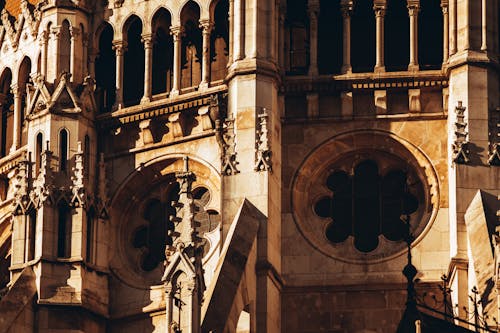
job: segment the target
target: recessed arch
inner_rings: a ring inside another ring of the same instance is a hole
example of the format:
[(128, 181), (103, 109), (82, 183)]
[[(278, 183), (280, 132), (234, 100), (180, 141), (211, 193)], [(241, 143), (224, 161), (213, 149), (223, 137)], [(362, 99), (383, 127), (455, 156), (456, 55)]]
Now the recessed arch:
[(113, 47), (114, 32), (113, 27), (108, 23), (106, 22), (101, 25), (98, 32), (96, 35), (98, 42), (98, 49), (99, 53), (95, 61), (96, 91), (96, 98), (100, 113), (110, 112), (116, 100), (116, 56)]
[(30, 81), (30, 76), (32, 69), (32, 64), (31, 59), (27, 56), (25, 56), (22, 61), (19, 68), (18, 77), (17, 83), (20, 90), (19, 92), (21, 95), (20, 122), (19, 126), (20, 134), (20, 143), (23, 147), (27, 142), (27, 127), (24, 122), (26, 106), (27, 102), (27, 85)]
[(443, 58), (443, 16), (440, 2), (431, 0), (420, 0), (420, 5), (418, 29), (418, 58), (420, 69), (441, 69)]
[(65, 128), (61, 128), (63, 129), (60, 129), (58, 134), (59, 152), (59, 171), (62, 172), (67, 172), (68, 170), (69, 146), (70, 145), (69, 140), (69, 131)]
[(216, 4), (213, 17), (214, 27), (211, 34), (210, 59), (210, 78), (212, 82), (223, 80), (226, 75), (228, 62), (229, 50), (229, 0), (219, 0)]
[(375, 47), (376, 49), (375, 33), (376, 29), (375, 24), (375, 15), (373, 9), (373, 0), (355, 1), (351, 22), (351, 56), (352, 72), (369, 72), (373, 71), (375, 64)]
[(13, 134), (13, 95), (11, 91), (12, 79), (12, 72), (10, 68), (6, 66), (3, 71), (0, 77), (0, 97), (2, 104), (1, 108), (0, 147), (0, 153), (1, 157), (6, 156), (8, 151), (12, 144)]
[(181, 88), (184, 89), (197, 87), (201, 81), (202, 44), (202, 31), (199, 25), (200, 16), (201, 12), (201, 8), (197, 2), (190, 0), (183, 7), (180, 14), (181, 24), (184, 31), (181, 44), (182, 45), (181, 56)]
[(170, 12), (161, 6), (155, 13), (152, 19), (152, 25), (151, 29), (153, 36), (153, 46), (152, 95), (169, 92), (172, 88), (173, 70), (173, 51), (174, 47), (173, 43), (173, 39), (170, 33), (170, 28), (172, 24), (172, 20)]
[(292, 75), (302, 75), (307, 73), (309, 66), (309, 60), (310, 56), (309, 47), (309, 21), (307, 0), (288, 0), (287, 2), (285, 24), (285, 53), (286, 51), (285, 63), (287, 74)]
[(124, 56), (123, 85), (123, 100), (125, 105), (127, 106), (139, 104), (144, 92), (144, 74), (145, 54), (142, 41), (143, 23), (139, 17), (135, 15), (131, 15), (127, 20), (124, 26), (124, 38), (127, 47)]
[(59, 59), (58, 68), (58, 75), (64, 72), (70, 73), (71, 67), (70, 69), (71, 57), (71, 34), (70, 32), (71, 26), (68, 20), (64, 19), (62, 23), (60, 29), (58, 55)]
[(387, 10), (385, 18), (384, 40), (385, 50), (385, 66), (387, 71), (403, 71), (407, 70), (409, 62), (409, 54), (410, 50), (409, 46), (410, 42), (409, 37), (410, 32), (409, 29), (409, 20), (407, 2), (399, 0), (388, 0), (387, 5)]

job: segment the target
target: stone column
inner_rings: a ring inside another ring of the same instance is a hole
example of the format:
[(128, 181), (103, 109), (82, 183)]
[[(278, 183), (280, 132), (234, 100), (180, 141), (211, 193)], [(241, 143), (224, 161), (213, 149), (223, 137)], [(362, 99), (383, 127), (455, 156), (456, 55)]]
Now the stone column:
[(144, 94), (141, 100), (141, 103), (146, 103), (151, 100), (152, 92), (152, 73), (153, 51), (153, 39), (152, 34), (143, 34), (141, 40), (143, 42), (145, 51), (145, 56), (144, 79)]
[(171, 27), (170, 30), (173, 37), (174, 48), (173, 71), (173, 76), (172, 89), (170, 93), (170, 97), (178, 96), (180, 92), (181, 67), (181, 49), (182, 45), (181, 40), (183, 30), (181, 26)]
[(408, 10), (410, 26), (410, 58), (408, 67), (408, 71), (419, 71), (418, 56), (418, 13), (420, 8), (419, 1), (408, 0), (408, 7), (407, 5)]
[(88, 49), (89, 35), (90, 34), (86, 33), (82, 35), (82, 44), (83, 50), (82, 55), (83, 59), (82, 64), (82, 73), (83, 77), (87, 77), (85, 76), (89, 75), (88, 66)]
[(457, 5), (456, 0), (452, 0), (449, 4), (449, 19), (450, 23), (449, 28), (450, 36), (449, 56), (450, 56), (454, 55), (457, 51)]
[(70, 81), (78, 81), (78, 78), (76, 77), (77, 73), (76, 66), (77, 66), (76, 61), (76, 43), (78, 39), (78, 37), (80, 33), (79, 29), (74, 27), (70, 26), (70, 42), (71, 46), (70, 57), (70, 69), (69, 69), (71, 74)]
[(213, 28), (213, 23), (209, 20), (200, 20), (200, 28), (202, 28), (203, 43), (202, 48), (202, 79), (198, 87), (202, 90), (209, 88), (210, 78), (210, 42), (211, 32)]
[(229, 0), (229, 11), (228, 15), (229, 31), (229, 35), (228, 56), (228, 62), (227, 66), (229, 67), (232, 63), (233, 62), (234, 44), (234, 0)]
[(245, 7), (245, 0), (235, 0), (235, 6), (234, 11), (235, 15), (234, 18), (234, 41), (233, 43), (234, 47), (233, 60), (236, 61), (241, 60), (245, 58), (245, 12), (246, 14)]
[(97, 50), (91, 48), (88, 56), (88, 75), (89, 75), (93, 78), (95, 78), (95, 61), (98, 54)]
[(319, 4), (316, 0), (310, 0), (308, 4), (309, 24), (310, 32), (309, 30), (310, 38), (310, 48), (309, 52), (310, 54), (309, 75), (312, 76), (318, 75), (318, 65), (317, 61), (318, 49), (318, 28)]
[(23, 90), (18, 84), (12, 84), (11, 89), (14, 100), (14, 108), (13, 131), (13, 141), (12, 145), (10, 149), (10, 153), (14, 152), (20, 147), (21, 121), (22, 94)]
[(353, 9), (353, 4), (350, 0), (349, 2), (341, 3), (341, 8), (343, 20), (343, 64), (341, 70), (343, 74), (352, 72), (351, 59), (351, 17)]
[(124, 54), (126, 47), (126, 42), (124, 41), (118, 40), (113, 42), (113, 48), (116, 53), (116, 100), (113, 109), (121, 109), (123, 106), (123, 78), (124, 58)]
[(448, 0), (443, 0), (441, 1), (441, 5), (443, 16), (443, 63), (447, 63), (449, 56), (449, 23), (448, 4)]
[(53, 65), (54, 67), (51, 66), (52, 70), (50, 71), (52, 75), (51, 77), (47, 78), (47, 80), (52, 82), (53, 81), (57, 80), (60, 73), (60, 69), (61, 65), (59, 56), (57, 56), (59, 49), (60, 35), (61, 27), (51, 27), (51, 32), (53, 36), (54, 42), (54, 46), (53, 50), (51, 47), (52, 54), (47, 54), (47, 58), (50, 56), (56, 58), (53, 60), (55, 60)]
[(40, 35), (41, 56), (41, 62), (40, 67), (42, 67), (38, 69), (41, 75), (42, 74), (45, 78), (47, 74), (47, 55), (48, 41), (49, 35), (48, 31), (44, 30)]
[[(482, 0), (481, 9), (482, 25), (481, 29), (482, 29), (481, 39), (482, 38), (481, 50), (485, 52), (488, 48), (487, 43), (488, 34), (487, 27), (487, 2), (486, 0)], [(497, 20), (500, 19), (500, 18), (497, 18)]]
[(376, 62), (374, 70), (376, 72), (385, 72), (384, 49), (385, 45), (384, 44), (384, 20), (386, 8), (385, 2), (383, 3), (375, 3), (373, 8), (375, 12), (376, 22)]

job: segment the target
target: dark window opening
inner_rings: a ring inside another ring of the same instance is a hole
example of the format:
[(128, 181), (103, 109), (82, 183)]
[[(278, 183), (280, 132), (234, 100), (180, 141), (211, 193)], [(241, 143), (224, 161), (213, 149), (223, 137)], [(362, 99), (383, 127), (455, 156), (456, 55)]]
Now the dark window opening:
[(142, 23), (140, 19), (135, 16), (130, 18), (128, 24), (125, 25), (128, 26), (126, 34), (127, 38), (127, 48), (124, 57), (123, 91), (124, 104), (127, 106), (138, 105), (144, 93), (144, 72), (145, 56), (143, 44), (141, 40), (142, 28)]
[(173, 39), (170, 34), (171, 18), (169, 12), (161, 8), (155, 15), (153, 19), (154, 38), (153, 41), (153, 50), (152, 95), (169, 92), (172, 88), (173, 70)]
[(28, 132), (27, 125), (24, 120), (25, 120), (26, 109), (27, 105), (27, 85), (30, 81), (31, 63), (31, 58), (25, 57), (22, 62), (19, 71), (18, 82), (18, 86), (20, 90), (21, 98), (21, 106), (20, 125), (19, 123), (21, 134), (20, 138), (21, 140), (20, 144), (22, 146), (26, 145), (27, 141), (27, 136)]
[(59, 134), (59, 170), (62, 172), (67, 172), (68, 156), (68, 134), (67, 130), (63, 129), (62, 129)]
[(405, 71), (408, 69), (409, 61), (409, 19), (407, 5), (407, 1), (395, 0), (388, 0), (387, 10), (385, 18), (385, 38), (385, 66), (387, 71)]
[(373, 71), (375, 65), (376, 55), (375, 51), (376, 45), (376, 34), (375, 15), (373, 9), (373, 0), (355, 1), (354, 9), (351, 20), (351, 63), (353, 72), (369, 72)]
[(318, 38), (318, 69), (320, 74), (335, 74), (340, 73), (343, 62), (343, 19), (341, 13), (339, 0), (322, 0), (320, 3), (320, 12), (318, 24), (319, 25)]
[(184, 34), (182, 38), (181, 67), (181, 88), (197, 87), (201, 81), (202, 42), (202, 31), (199, 26), (200, 10), (198, 6), (194, 1), (190, 1), (183, 7), (181, 15), (181, 19), (184, 30)]
[(9, 290), (8, 285), (10, 281), (10, 273), (9, 268), (11, 264), (11, 236), (0, 246), (0, 301), (7, 292)]
[(359, 251), (367, 253), (376, 249), (379, 243), (379, 236), (382, 235), (390, 241), (400, 241), (406, 236), (406, 226), (401, 217), (416, 212), (419, 204), (417, 198), (408, 191), (406, 172), (399, 170), (389, 171), (385, 176), (380, 175), (377, 163), (368, 159), (355, 166), (353, 177), (343, 171), (336, 171), (329, 175), (326, 185), (332, 192), (332, 197), (324, 197), (317, 201), (314, 207), (314, 211), (318, 216), (331, 219), (326, 230), (326, 237), (333, 243), (342, 243), (351, 235), (354, 239), (354, 245)]
[(58, 233), (57, 242), (57, 256), (60, 258), (66, 258), (70, 257), (71, 249), (71, 237), (72, 229), (70, 209), (68, 205), (65, 201), (60, 201), (58, 205)]
[(211, 61), (211, 81), (219, 81), (224, 79), (226, 75), (226, 70), (228, 62), (229, 48), (228, 50), (229, 40), (229, 24), (228, 20), (229, 6), (228, 0), (220, 0), (216, 7), (214, 14), (215, 25), (211, 35), (211, 45), (210, 49), (211, 53), (210, 57)]
[(42, 159), (43, 139), (43, 135), (42, 133), (38, 133), (36, 137), (35, 154), (35, 176), (38, 176), (39, 173), (41, 168)]
[(420, 8), (418, 30), (418, 40), (419, 50), (418, 58), (420, 69), (424, 70), (429, 69), (440, 69), (443, 61), (443, 16), (439, 1), (429, 0), (420, 0)]
[(287, 10), (285, 23), (286, 33), (286, 47), (287, 57), (286, 62), (287, 74), (294, 75), (302, 75), (307, 74), (309, 66), (309, 22), (307, 1), (303, 0), (289, 0), (287, 3)]
[(70, 71), (71, 44), (70, 25), (68, 21), (64, 20), (61, 27), (60, 31), (59, 42), (59, 48), (58, 52), (59, 56), (59, 74), (65, 72), (69, 73)]
[(114, 32), (112, 27), (107, 22), (99, 37), (99, 54), (95, 61), (96, 91), (96, 98), (99, 107), (99, 111), (103, 113), (110, 112), (116, 100), (116, 58), (112, 43)]
[(0, 137), (1, 138), (0, 147), (0, 151), (1, 157), (6, 156), (12, 144), (13, 115), (13, 95), (11, 91), (12, 75), (10, 69), (6, 68), (2, 74), (0, 78), (0, 96), (1, 114), (2, 112), (1, 121), (2, 121)]
[(95, 246), (97, 242), (97, 226), (95, 222), (95, 212), (92, 207), (87, 213), (86, 230), (86, 261), (89, 263), (95, 263), (95, 254), (96, 250)]
[(36, 242), (36, 237), (37, 215), (37, 210), (33, 209), (29, 211), (28, 216), (28, 222), (27, 224), (28, 230), (27, 234), (28, 238), (27, 246), (28, 244), (27, 255), (27, 260), (29, 261), (34, 259), (35, 258), (35, 254), (36, 248), (35, 250)]

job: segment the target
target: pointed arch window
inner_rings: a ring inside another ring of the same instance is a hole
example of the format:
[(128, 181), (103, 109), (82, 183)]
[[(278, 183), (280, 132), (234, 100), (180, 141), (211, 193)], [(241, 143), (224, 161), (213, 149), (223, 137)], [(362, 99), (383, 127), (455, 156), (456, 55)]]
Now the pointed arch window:
[(27, 261), (33, 260), (35, 258), (36, 244), (36, 237), (37, 217), (37, 213), (36, 209), (31, 209), (28, 214), (27, 219), (27, 224), (26, 224), (28, 229), (26, 235), (27, 233), (27, 243), (26, 241), (27, 249)]
[(99, 36), (99, 54), (95, 61), (96, 91), (97, 101), (99, 105), (99, 111), (103, 113), (106, 112), (110, 112), (116, 100), (116, 59), (115, 52), (113, 49), (112, 44), (114, 32), (110, 24), (106, 23)]
[(70, 25), (68, 21), (65, 19), (62, 23), (60, 30), (59, 43), (59, 48), (58, 52), (59, 56), (59, 74), (65, 72), (70, 72), (71, 52), (71, 42)]
[(172, 88), (173, 64), (173, 39), (170, 34), (171, 18), (170, 14), (166, 9), (161, 9), (154, 15), (152, 23), (153, 33), (153, 61), (152, 84), (152, 94), (154, 95), (169, 92)]
[(228, 57), (229, 51), (228, 47), (229, 43), (229, 24), (228, 19), (229, 5), (228, 0), (220, 0), (215, 7), (214, 16), (214, 23), (215, 21), (214, 29), (211, 35), (211, 45), (210, 49), (211, 53), (210, 57), (211, 61), (211, 82), (224, 80), (226, 73), (226, 69), (228, 62)]
[(12, 77), (12, 73), (10, 69), (6, 68), (3, 72), (0, 78), (0, 96), (1, 118), (1, 131), (0, 136), (1, 140), (0, 145), (0, 154), (2, 158), (7, 155), (9, 149), (12, 144), (13, 114), (13, 95), (11, 91)]
[(61, 129), (59, 133), (59, 170), (62, 172), (67, 172), (68, 164), (69, 137), (68, 132), (66, 129), (65, 129)]
[(288, 74), (302, 75), (307, 73), (309, 65), (309, 23), (307, 1), (305, 0), (288, 0), (287, 5), (286, 21), (285, 21), (287, 37), (286, 35), (287, 61), (287, 70)]
[(132, 16), (126, 25), (127, 47), (124, 56), (123, 93), (124, 102), (126, 106), (138, 105), (144, 93), (144, 76), (145, 54), (141, 36), (142, 32), (142, 21), (136, 16)]
[(181, 20), (184, 31), (182, 39), (181, 68), (181, 88), (197, 87), (201, 81), (202, 40), (202, 31), (199, 26), (200, 14), (200, 9), (196, 2), (190, 0), (183, 8), (181, 14)]
[(43, 135), (42, 133), (38, 133), (36, 137), (35, 148), (35, 176), (38, 176), (39, 172), (40, 172), (42, 159), (43, 141)]

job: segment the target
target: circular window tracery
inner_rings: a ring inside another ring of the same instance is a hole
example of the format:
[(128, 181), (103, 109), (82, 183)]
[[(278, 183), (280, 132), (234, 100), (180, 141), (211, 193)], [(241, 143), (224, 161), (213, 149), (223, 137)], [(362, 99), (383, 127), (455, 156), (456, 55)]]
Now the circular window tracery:
[(314, 210), (317, 215), (330, 220), (326, 228), (325, 235), (330, 242), (341, 243), (347, 240), (350, 235), (354, 238), (354, 245), (360, 252), (370, 252), (378, 248), (380, 235), (391, 241), (400, 241), (405, 237), (406, 231), (405, 223), (400, 217), (414, 213), (417, 209), (419, 204), (416, 196), (412, 194), (408, 187), (406, 173), (402, 170), (393, 170), (385, 175), (380, 175), (377, 163), (371, 160), (365, 160), (354, 166), (354, 172), (352, 176), (343, 171), (333, 171), (327, 178), (325, 186), (331, 191), (332, 195), (327, 197), (323, 197), (315, 203)]
[(419, 242), (436, 216), (439, 200), (439, 183), (432, 164), (418, 148), (386, 132), (370, 131), (357, 131), (340, 135), (329, 140), (315, 150), (305, 159), (294, 178), (292, 189), (292, 210), (294, 220), (299, 230), (310, 244), (325, 255), (344, 261), (354, 263), (387, 260), (402, 253), (405, 249), (404, 237), (406, 233), (406, 226), (403, 219), (408, 213), (411, 221), (411, 231), (416, 238), (415, 243)]

